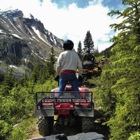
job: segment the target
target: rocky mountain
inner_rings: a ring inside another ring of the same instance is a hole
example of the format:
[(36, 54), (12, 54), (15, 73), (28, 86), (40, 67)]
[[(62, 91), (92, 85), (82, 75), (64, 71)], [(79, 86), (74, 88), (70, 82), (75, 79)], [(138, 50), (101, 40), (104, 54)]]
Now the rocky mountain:
[(32, 16), (34, 15), (30, 15), (30, 18), (26, 18), (21, 10), (9, 10), (7, 11), (0, 11), (0, 73), (4, 73), (6, 70), (7, 66), (9, 67), (13, 67), (17, 74), (19, 71), (19, 74), (24, 73), (24, 69), (28, 67), (29, 63), (33, 65), (35, 59), (36, 60), (37, 59), (41, 61), (46, 61), (53, 46), (54, 52), (57, 57), (62, 50), (62, 46), (63, 40), (59, 38), (54, 35), (49, 31), (45, 29), (43, 23), (37, 19)]

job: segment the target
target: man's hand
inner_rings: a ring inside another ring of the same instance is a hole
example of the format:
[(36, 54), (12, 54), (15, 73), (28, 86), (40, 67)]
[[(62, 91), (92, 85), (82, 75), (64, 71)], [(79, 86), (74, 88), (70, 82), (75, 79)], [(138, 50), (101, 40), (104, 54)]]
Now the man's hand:
[(57, 75), (54, 79), (55, 81), (59, 81), (59, 75)]

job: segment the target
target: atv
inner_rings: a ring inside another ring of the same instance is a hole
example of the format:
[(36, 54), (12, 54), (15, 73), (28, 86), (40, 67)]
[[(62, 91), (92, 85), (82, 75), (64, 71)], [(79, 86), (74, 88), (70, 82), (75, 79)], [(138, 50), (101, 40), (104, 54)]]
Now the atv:
[(100, 66), (100, 61), (99, 63), (97, 62), (91, 66), (90, 65), (85, 67), (83, 65), (83, 73), (82, 74), (84, 81), (88, 81), (87, 80), (92, 78), (93, 77), (97, 77), (101, 75), (102, 71), (101, 67)]
[(37, 92), (36, 95), (36, 101), (35, 116), (38, 117), (38, 130), (41, 136), (48, 136), (53, 134), (57, 134), (64, 133), (67, 135), (71, 135), (76, 134), (82, 132), (92, 132), (94, 128), (94, 108), (93, 93), (89, 91), (89, 89), (85, 87), (79, 87), (79, 89), (81, 97), (77, 99), (76, 97), (75, 99), (75, 91), (73, 91), (71, 85), (67, 84), (64, 91), (63, 90), (62, 95), (60, 98), (56, 98), (58, 93), (58, 87), (54, 89), (51, 90), (51, 92)]

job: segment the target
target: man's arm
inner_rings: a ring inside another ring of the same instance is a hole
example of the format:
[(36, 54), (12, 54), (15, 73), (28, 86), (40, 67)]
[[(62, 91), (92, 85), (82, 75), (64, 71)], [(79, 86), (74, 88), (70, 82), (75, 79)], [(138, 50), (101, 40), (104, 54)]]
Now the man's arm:
[(60, 54), (59, 56), (56, 63), (56, 75), (59, 75), (61, 70), (61, 58), (62, 56)]

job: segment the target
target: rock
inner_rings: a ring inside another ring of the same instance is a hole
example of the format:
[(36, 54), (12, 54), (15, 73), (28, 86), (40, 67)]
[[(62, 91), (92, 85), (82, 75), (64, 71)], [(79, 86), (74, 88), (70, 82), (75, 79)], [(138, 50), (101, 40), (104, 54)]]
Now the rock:
[(67, 136), (66, 136), (63, 134), (54, 135), (41, 138), (33, 139), (29, 139), (32, 140), (104, 140), (104, 136), (101, 134), (99, 134), (95, 132), (90, 132), (86, 133), (78, 133), (77, 135)]
[(74, 136), (75, 137), (71, 136), (68, 136), (68, 140), (103, 140), (104, 136), (101, 134), (95, 133), (97, 132), (90, 132), (86, 133), (80, 133)]

